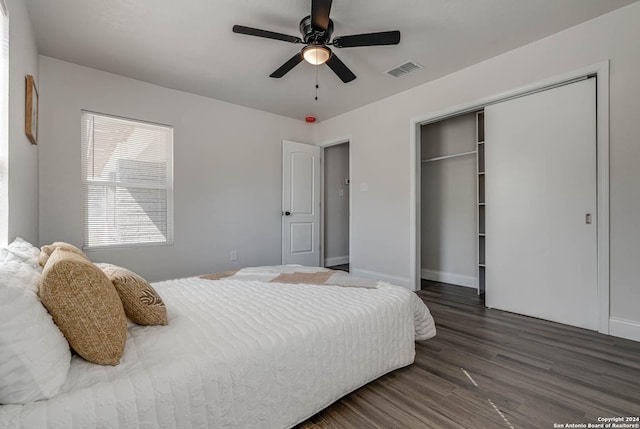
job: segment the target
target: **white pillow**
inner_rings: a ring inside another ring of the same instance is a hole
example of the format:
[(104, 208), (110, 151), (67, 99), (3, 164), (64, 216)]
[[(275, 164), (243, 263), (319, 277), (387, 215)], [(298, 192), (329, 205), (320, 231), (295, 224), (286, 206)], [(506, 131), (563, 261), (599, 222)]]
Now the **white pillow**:
[(39, 266), (39, 261), (40, 249), (32, 245), (21, 238), (17, 237), (7, 248), (0, 249), (0, 263), (5, 261), (14, 260), (20, 260), (26, 262), (35, 267)]
[(33, 266), (28, 255), (31, 250), (27, 249), (27, 262), (18, 256), (25, 248), (15, 252), (10, 247), (7, 252), (1, 252), (5, 257), (4, 262), (0, 262), (0, 404), (21, 404), (49, 398), (57, 394), (66, 379), (70, 364), (71, 356), (68, 343), (37, 296), (41, 273), (41, 269), (37, 264)]

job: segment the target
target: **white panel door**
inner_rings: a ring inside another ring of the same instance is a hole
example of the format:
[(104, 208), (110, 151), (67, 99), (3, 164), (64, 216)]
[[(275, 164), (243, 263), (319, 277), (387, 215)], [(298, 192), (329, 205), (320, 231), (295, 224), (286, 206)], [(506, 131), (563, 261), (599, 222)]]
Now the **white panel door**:
[(308, 266), (320, 266), (320, 258), (320, 147), (288, 141), (283, 141), (283, 183), (282, 228), (283, 233), (282, 246), (282, 264), (300, 264)]
[(578, 82), (489, 106), (485, 110), (486, 228), (486, 306), (594, 330), (597, 329), (596, 154), (596, 97), (595, 78)]

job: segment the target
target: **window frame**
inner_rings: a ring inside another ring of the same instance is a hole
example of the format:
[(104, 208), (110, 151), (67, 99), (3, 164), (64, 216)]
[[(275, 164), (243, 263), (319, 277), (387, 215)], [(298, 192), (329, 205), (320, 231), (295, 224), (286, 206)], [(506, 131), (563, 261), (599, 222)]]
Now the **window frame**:
[[(167, 180), (164, 186), (140, 183), (118, 182), (88, 179), (87, 166), (85, 161), (86, 151), (90, 145), (83, 143), (84, 136), (81, 135), (81, 158), (83, 221), (83, 228), (82, 249), (87, 251), (117, 249), (127, 249), (143, 247), (173, 246), (174, 242), (174, 145), (174, 129), (171, 125), (121, 116), (81, 109), (80, 121), (82, 130), (85, 114), (123, 121), (142, 124), (144, 126), (154, 126), (168, 129), (170, 137), (167, 148), (166, 173)], [(165, 190), (167, 197), (167, 237), (165, 241), (153, 242), (119, 243), (115, 244), (90, 246), (87, 242), (89, 235), (88, 209), (88, 190), (91, 185), (110, 187)]]
[(0, 56), (4, 56), (2, 50), (4, 44), (6, 47), (6, 57), (1, 65), (0, 76), (0, 95), (0, 113), (3, 117), (0, 117), (0, 245), (4, 246), (8, 244), (9, 239), (9, 149), (10, 97), (10, 52), (11, 48), (10, 41), (10, 15), (8, 7), (4, 0), (0, 0)]

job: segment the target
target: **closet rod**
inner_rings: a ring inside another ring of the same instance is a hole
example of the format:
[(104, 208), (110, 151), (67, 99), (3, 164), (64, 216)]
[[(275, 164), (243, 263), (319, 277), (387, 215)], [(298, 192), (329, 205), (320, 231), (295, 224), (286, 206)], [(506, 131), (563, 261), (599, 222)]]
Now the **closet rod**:
[(447, 159), (462, 156), (464, 156), (477, 153), (477, 151), (471, 151), (467, 152), (437, 157), (426, 159), (421, 160), (421, 162), (429, 162)]

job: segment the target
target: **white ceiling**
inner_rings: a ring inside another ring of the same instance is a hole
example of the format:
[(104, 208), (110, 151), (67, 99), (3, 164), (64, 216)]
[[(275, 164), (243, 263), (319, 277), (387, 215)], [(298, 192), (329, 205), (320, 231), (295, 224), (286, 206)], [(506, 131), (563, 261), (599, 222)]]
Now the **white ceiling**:
[[(636, 1), (635, 0), (334, 0), (331, 15), (335, 25), (334, 36), (400, 29), (403, 38), (398, 46), (387, 46), (334, 49), (341, 59), (356, 74), (357, 79), (347, 84), (342, 83), (326, 65), (318, 66), (319, 99), (315, 101), (315, 67), (303, 62), (279, 80), (268, 76), (303, 46), (232, 33), (232, 25), (237, 24), (298, 36), (299, 20), (310, 13), (310, 0), (26, 0), (40, 53), (48, 56), (163, 86), (299, 119), (312, 114), (323, 120), (410, 88), (557, 32)], [(398, 80), (384, 73), (409, 59), (425, 67)]]

